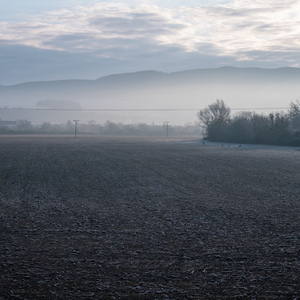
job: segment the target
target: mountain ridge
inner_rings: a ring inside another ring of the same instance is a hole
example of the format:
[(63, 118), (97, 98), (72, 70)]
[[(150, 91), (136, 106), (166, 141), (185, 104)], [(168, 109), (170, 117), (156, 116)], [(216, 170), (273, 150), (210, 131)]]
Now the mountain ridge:
[[(106, 81), (112, 79), (121, 79), (130, 77), (132, 79), (136, 79), (135, 77), (138, 75), (158, 75), (162, 77), (174, 76), (199, 73), (207, 72), (216, 74), (217, 71), (222, 74), (225, 72), (235, 72), (235, 74), (239, 74), (242, 72), (252, 73), (253, 71), (263, 73), (271, 73), (279, 75), (278, 72), (286, 71), (293, 72), (293, 76), (297, 73), (296, 75), (300, 77), (300, 68), (294, 67), (265, 68), (259, 67), (245, 67), (243, 68), (239, 67), (225, 66), (215, 68), (201, 68), (185, 70), (167, 73), (167, 72), (158, 71), (154, 70), (145, 70), (133, 72), (117, 73), (112, 74), (99, 77), (95, 79), (63, 79), (53, 80), (33, 81), (23, 82), (15, 84), (9, 85), (0, 85), (1, 88), (10, 87), (22, 85), (37, 84), (50, 83), (55, 83), (82, 82), (97, 82)], [(149, 79), (149, 76), (141, 76), (145, 79)]]
[[(146, 108), (165, 109), (202, 108), (220, 98), (231, 107), (260, 108), (288, 107), (291, 101), (298, 99), (300, 95), (300, 68), (286, 67), (273, 69), (259, 68), (240, 68), (227, 66), (218, 68), (197, 69), (166, 73), (160, 71), (148, 70), (128, 73), (114, 74), (93, 79), (69, 79), (49, 81), (40, 81), (28, 82), (7, 86), (0, 86), (0, 107), (17, 108), (56, 108), (71, 102), (74, 107), (101, 109), (141, 109)], [(172, 119), (168, 114), (164, 114), (163, 119)], [(0, 118), (3, 118), (3, 112), (0, 112)]]

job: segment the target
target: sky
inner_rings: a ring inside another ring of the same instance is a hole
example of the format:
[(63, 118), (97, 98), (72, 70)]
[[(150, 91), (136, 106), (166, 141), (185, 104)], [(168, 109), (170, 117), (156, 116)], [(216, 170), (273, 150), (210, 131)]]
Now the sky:
[(223, 66), (272, 68), (285, 67), (300, 67), (300, 0), (202, 0), (136, 1), (52, 0), (0, 0), (0, 85), (9, 85), (31, 81), (71, 79), (93, 79), (112, 74), (133, 72), (145, 70), (155, 70), (167, 73), (191, 69), (214, 68)]

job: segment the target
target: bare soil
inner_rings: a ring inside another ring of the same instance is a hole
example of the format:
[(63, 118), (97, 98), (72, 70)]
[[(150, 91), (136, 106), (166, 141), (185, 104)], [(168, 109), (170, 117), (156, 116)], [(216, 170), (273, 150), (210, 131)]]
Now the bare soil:
[(186, 141), (112, 138), (59, 136), (36, 137), (30, 136), (1, 136), (0, 141), (0, 299), (226, 299), (300, 299), (300, 152), (297, 148), (225, 145)]

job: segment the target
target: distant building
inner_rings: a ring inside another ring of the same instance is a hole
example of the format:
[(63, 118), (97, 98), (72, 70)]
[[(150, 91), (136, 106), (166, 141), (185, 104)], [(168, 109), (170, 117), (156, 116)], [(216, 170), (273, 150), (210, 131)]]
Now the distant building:
[(13, 128), (15, 128), (17, 126), (17, 122), (15, 121), (0, 121), (0, 127)]

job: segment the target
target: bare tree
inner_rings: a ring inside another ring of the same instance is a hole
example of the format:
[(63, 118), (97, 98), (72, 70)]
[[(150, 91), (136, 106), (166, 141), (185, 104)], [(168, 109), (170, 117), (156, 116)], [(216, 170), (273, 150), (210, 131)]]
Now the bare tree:
[(212, 140), (221, 140), (224, 135), (227, 126), (230, 122), (230, 117), (231, 111), (229, 107), (225, 104), (223, 100), (218, 99), (215, 103), (211, 104), (206, 108), (201, 110), (196, 114), (199, 120), (198, 125), (199, 125), (206, 130), (207, 137)]

